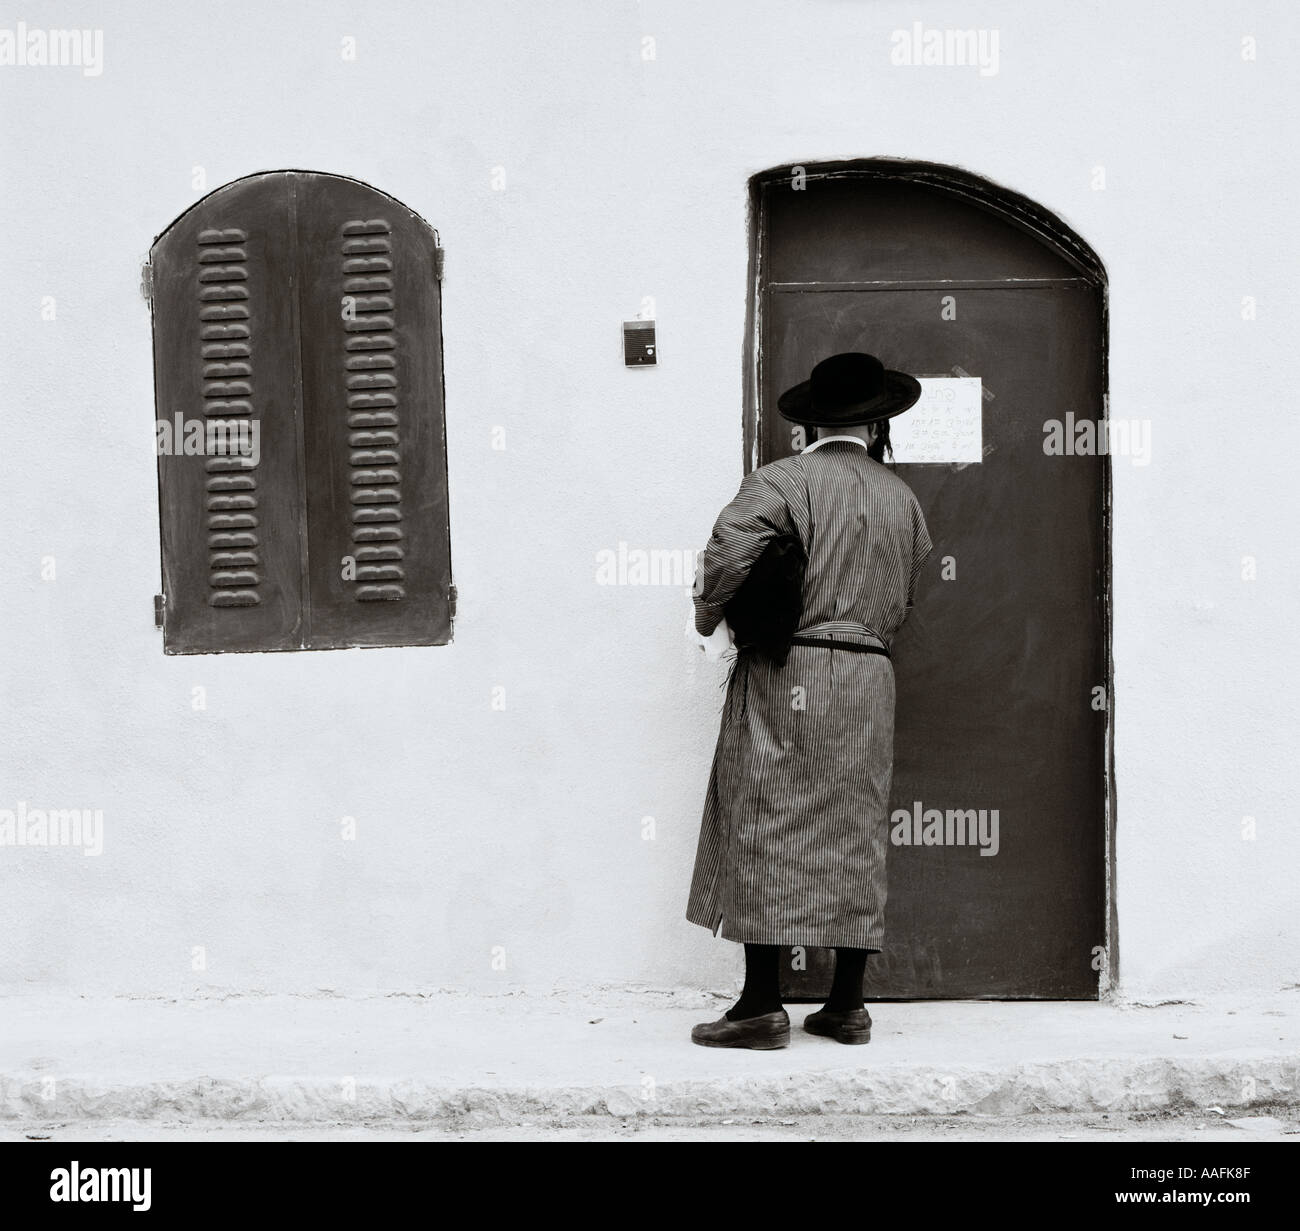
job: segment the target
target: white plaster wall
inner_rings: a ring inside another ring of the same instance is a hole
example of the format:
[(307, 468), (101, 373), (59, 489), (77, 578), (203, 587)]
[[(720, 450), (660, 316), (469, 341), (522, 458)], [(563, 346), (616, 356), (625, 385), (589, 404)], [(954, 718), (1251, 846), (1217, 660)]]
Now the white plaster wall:
[[(1055, 209), (1099, 251), (1111, 275), (1111, 415), (1153, 420), (1152, 464), (1114, 466), (1114, 574), (1120, 931), (1123, 990), (1142, 997), (1297, 983), (1297, 664), (1295, 301), (1295, 8), (1282, 3), (588, 3), (40, 4), (32, 0), (0, 24), (104, 29), (104, 72), (0, 67), (5, 582), (0, 806), (103, 808), (104, 855), (0, 848), (0, 986), (120, 993), (550, 987), (619, 982), (716, 986), (736, 971), (736, 950), (681, 919), (720, 699), (721, 669), (696, 661), (682, 634), (687, 601), (678, 589), (596, 587), (594, 553), (608, 546), (697, 548), (740, 477), (747, 176), (787, 161), (888, 154), (956, 163)], [(451, 648), (164, 658), (150, 607), (159, 579), (149, 315), (136, 287), (151, 238), (195, 200), (194, 166), (211, 189), (254, 170), (299, 167), (352, 175), (395, 195), (437, 225), (447, 250), (444, 313), (453, 560), (462, 603)], [(999, 30), (1000, 71), (890, 66), (890, 32), (913, 22)], [(655, 297), (662, 365), (646, 372), (622, 367), (619, 328), (646, 296)], [(1242, 36), (1259, 39), (1258, 62), (1240, 60)], [(339, 840), (342, 816), (357, 818), (357, 841)], [(1241, 581), (1246, 555), (1258, 558), (1258, 581)], [(1240, 319), (1245, 295), (1257, 297), (1258, 320)]]

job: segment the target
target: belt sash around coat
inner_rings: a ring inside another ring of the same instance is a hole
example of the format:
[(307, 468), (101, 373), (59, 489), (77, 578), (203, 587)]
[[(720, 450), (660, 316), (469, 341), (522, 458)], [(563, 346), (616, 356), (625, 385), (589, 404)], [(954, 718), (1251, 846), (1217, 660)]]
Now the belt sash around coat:
[[(741, 652), (730, 677), (708, 786), (686, 918), (736, 942), (883, 949), (895, 689), (892, 661), (881, 655), (795, 645), (782, 668), (762, 656)], [(828, 440), (816, 450), (771, 463), (747, 474), (736, 497), (720, 514), (697, 566), (694, 604), (696, 631), (708, 636), (770, 537), (797, 532), (807, 554), (800, 633), (888, 646), (911, 610), (919, 569), (932, 548), (922, 513), (910, 487), (856, 444)]]

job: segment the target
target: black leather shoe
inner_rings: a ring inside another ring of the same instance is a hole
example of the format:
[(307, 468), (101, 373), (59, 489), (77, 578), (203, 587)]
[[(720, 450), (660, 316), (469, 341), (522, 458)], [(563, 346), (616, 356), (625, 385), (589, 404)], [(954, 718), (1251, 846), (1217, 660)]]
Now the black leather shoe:
[(725, 1015), (714, 1022), (697, 1024), (691, 1032), (692, 1042), (706, 1047), (743, 1048), (758, 1050), (774, 1050), (788, 1046), (790, 1039), (790, 1020), (786, 1010), (782, 1010), (736, 1021), (729, 1020)]
[(812, 1034), (832, 1038), (841, 1043), (850, 1045), (865, 1044), (870, 1041), (872, 1021), (866, 1009), (839, 1011), (822, 1009), (811, 1014), (803, 1021), (804, 1029)]

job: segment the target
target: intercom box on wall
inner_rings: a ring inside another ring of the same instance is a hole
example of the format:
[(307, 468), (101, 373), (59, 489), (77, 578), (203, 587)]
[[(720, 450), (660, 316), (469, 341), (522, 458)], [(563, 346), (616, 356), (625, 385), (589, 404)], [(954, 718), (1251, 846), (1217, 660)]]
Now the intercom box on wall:
[(623, 322), (624, 356), (626, 366), (654, 365), (657, 361), (657, 353), (655, 326), (655, 320), (636, 320)]

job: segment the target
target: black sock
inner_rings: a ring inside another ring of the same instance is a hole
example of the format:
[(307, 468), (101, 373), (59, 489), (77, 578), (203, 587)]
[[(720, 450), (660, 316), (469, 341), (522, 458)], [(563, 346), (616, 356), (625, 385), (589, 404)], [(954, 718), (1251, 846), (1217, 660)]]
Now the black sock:
[(836, 947), (836, 958), (831, 993), (823, 1009), (838, 1012), (864, 1009), (863, 982), (867, 955), (878, 950)]
[(745, 980), (740, 999), (725, 1015), (730, 1022), (778, 1011), (782, 1008), (779, 983), (780, 971), (780, 947), (775, 945), (748, 944), (744, 945), (746, 967)]

